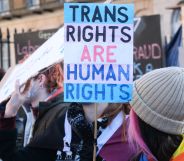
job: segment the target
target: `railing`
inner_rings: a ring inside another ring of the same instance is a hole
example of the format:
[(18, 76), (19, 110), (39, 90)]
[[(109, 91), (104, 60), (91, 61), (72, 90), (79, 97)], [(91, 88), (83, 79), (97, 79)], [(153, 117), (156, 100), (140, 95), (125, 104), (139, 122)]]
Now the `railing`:
[(10, 40), (10, 33), (8, 28), (6, 32), (6, 36), (4, 39), (2, 35), (3, 35), (1, 29), (0, 30), (0, 67), (6, 69), (10, 67), (11, 63), (11, 59), (10, 55), (11, 57), (10, 49), (10, 45), (12, 42)]

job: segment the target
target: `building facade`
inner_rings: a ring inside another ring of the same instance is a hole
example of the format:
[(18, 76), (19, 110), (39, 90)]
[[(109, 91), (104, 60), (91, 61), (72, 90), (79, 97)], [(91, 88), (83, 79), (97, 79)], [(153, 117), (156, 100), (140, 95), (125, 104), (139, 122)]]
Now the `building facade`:
[[(64, 2), (105, 2), (100, 0), (94, 1), (96, 0), (0, 0), (0, 57), (1, 61), (0, 62), (0, 66), (6, 69), (11, 65), (15, 65), (14, 41), (14, 33), (16, 32), (18, 33), (23, 32), (36, 31), (48, 29), (58, 28), (62, 26), (64, 22), (63, 19), (64, 16), (63, 7)], [(122, 3), (135, 3), (135, 16), (151, 15), (156, 14), (161, 14), (163, 18), (162, 23), (164, 27), (163, 34), (167, 38), (168, 42), (174, 32), (177, 28), (176, 24), (171, 22), (173, 22), (180, 18), (180, 9), (168, 9), (168, 8), (178, 4), (181, 0), (121, 0), (107, 0), (107, 2), (117, 3), (121, 4)], [(11, 45), (6, 45), (9, 43)]]
[[(33, 31), (37, 31), (45, 29), (49, 29), (58, 28), (62, 26), (63, 24), (63, 5), (64, 1), (62, 0), (0, 0), (0, 26), (2, 37), (1, 35), (0, 40), (2, 51), (0, 57), (3, 63), (1, 66), (2, 67), (6, 69), (8, 68), (8, 59), (10, 59), (10, 65), (14, 65), (15, 63), (14, 42), (14, 35), (15, 31), (17, 33)], [(10, 43), (10, 53), (7, 52), (7, 45), (9, 45)], [(8, 58), (8, 53), (10, 56), (10, 58)], [(7, 42), (7, 39), (9, 39), (9, 42)]]

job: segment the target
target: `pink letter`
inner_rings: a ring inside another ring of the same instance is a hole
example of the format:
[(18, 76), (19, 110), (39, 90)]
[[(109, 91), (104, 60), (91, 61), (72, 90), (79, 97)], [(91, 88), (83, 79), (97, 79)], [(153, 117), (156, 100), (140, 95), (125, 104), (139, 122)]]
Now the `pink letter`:
[(159, 44), (154, 43), (153, 45), (152, 43), (152, 55), (153, 59), (160, 59), (161, 57), (161, 49)]
[(81, 61), (85, 61), (83, 60), (87, 59), (87, 61), (91, 62), (91, 59), (89, 51), (87, 45), (85, 45), (82, 53), (81, 60)]
[(111, 63), (116, 62), (116, 59), (112, 59), (111, 56), (114, 56), (114, 53), (109, 50), (114, 49), (118, 47), (114, 45), (115, 46), (107, 46), (107, 62)]
[(94, 62), (98, 61), (97, 60), (97, 56), (99, 56), (99, 57), (102, 62), (104, 62), (104, 60), (102, 54), (104, 53), (104, 49), (103, 46), (97, 45), (95, 45), (94, 48), (94, 56), (93, 54), (94, 58)]

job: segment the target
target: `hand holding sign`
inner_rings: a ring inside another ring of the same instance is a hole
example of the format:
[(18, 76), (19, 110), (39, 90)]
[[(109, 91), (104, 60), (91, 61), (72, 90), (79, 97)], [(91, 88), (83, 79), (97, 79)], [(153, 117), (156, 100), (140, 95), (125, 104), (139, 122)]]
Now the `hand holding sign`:
[(12, 117), (16, 116), (17, 113), (22, 104), (25, 102), (27, 95), (27, 93), (25, 93), (21, 94), (20, 91), (20, 84), (18, 80), (17, 79), (15, 86), (15, 90), (12, 95), (10, 99), (6, 105), (6, 108), (4, 116), (6, 118)]

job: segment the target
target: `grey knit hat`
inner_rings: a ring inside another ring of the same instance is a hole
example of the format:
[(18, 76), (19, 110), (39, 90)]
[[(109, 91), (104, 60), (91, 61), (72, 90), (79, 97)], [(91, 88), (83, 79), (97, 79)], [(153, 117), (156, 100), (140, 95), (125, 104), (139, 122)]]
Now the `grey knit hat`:
[(169, 67), (167, 68), (163, 68), (151, 71), (143, 76), (139, 79), (134, 82), (133, 97), (132, 101), (130, 103), (136, 114), (145, 122), (151, 126), (163, 132), (171, 134), (184, 134), (184, 68), (174, 67)]

